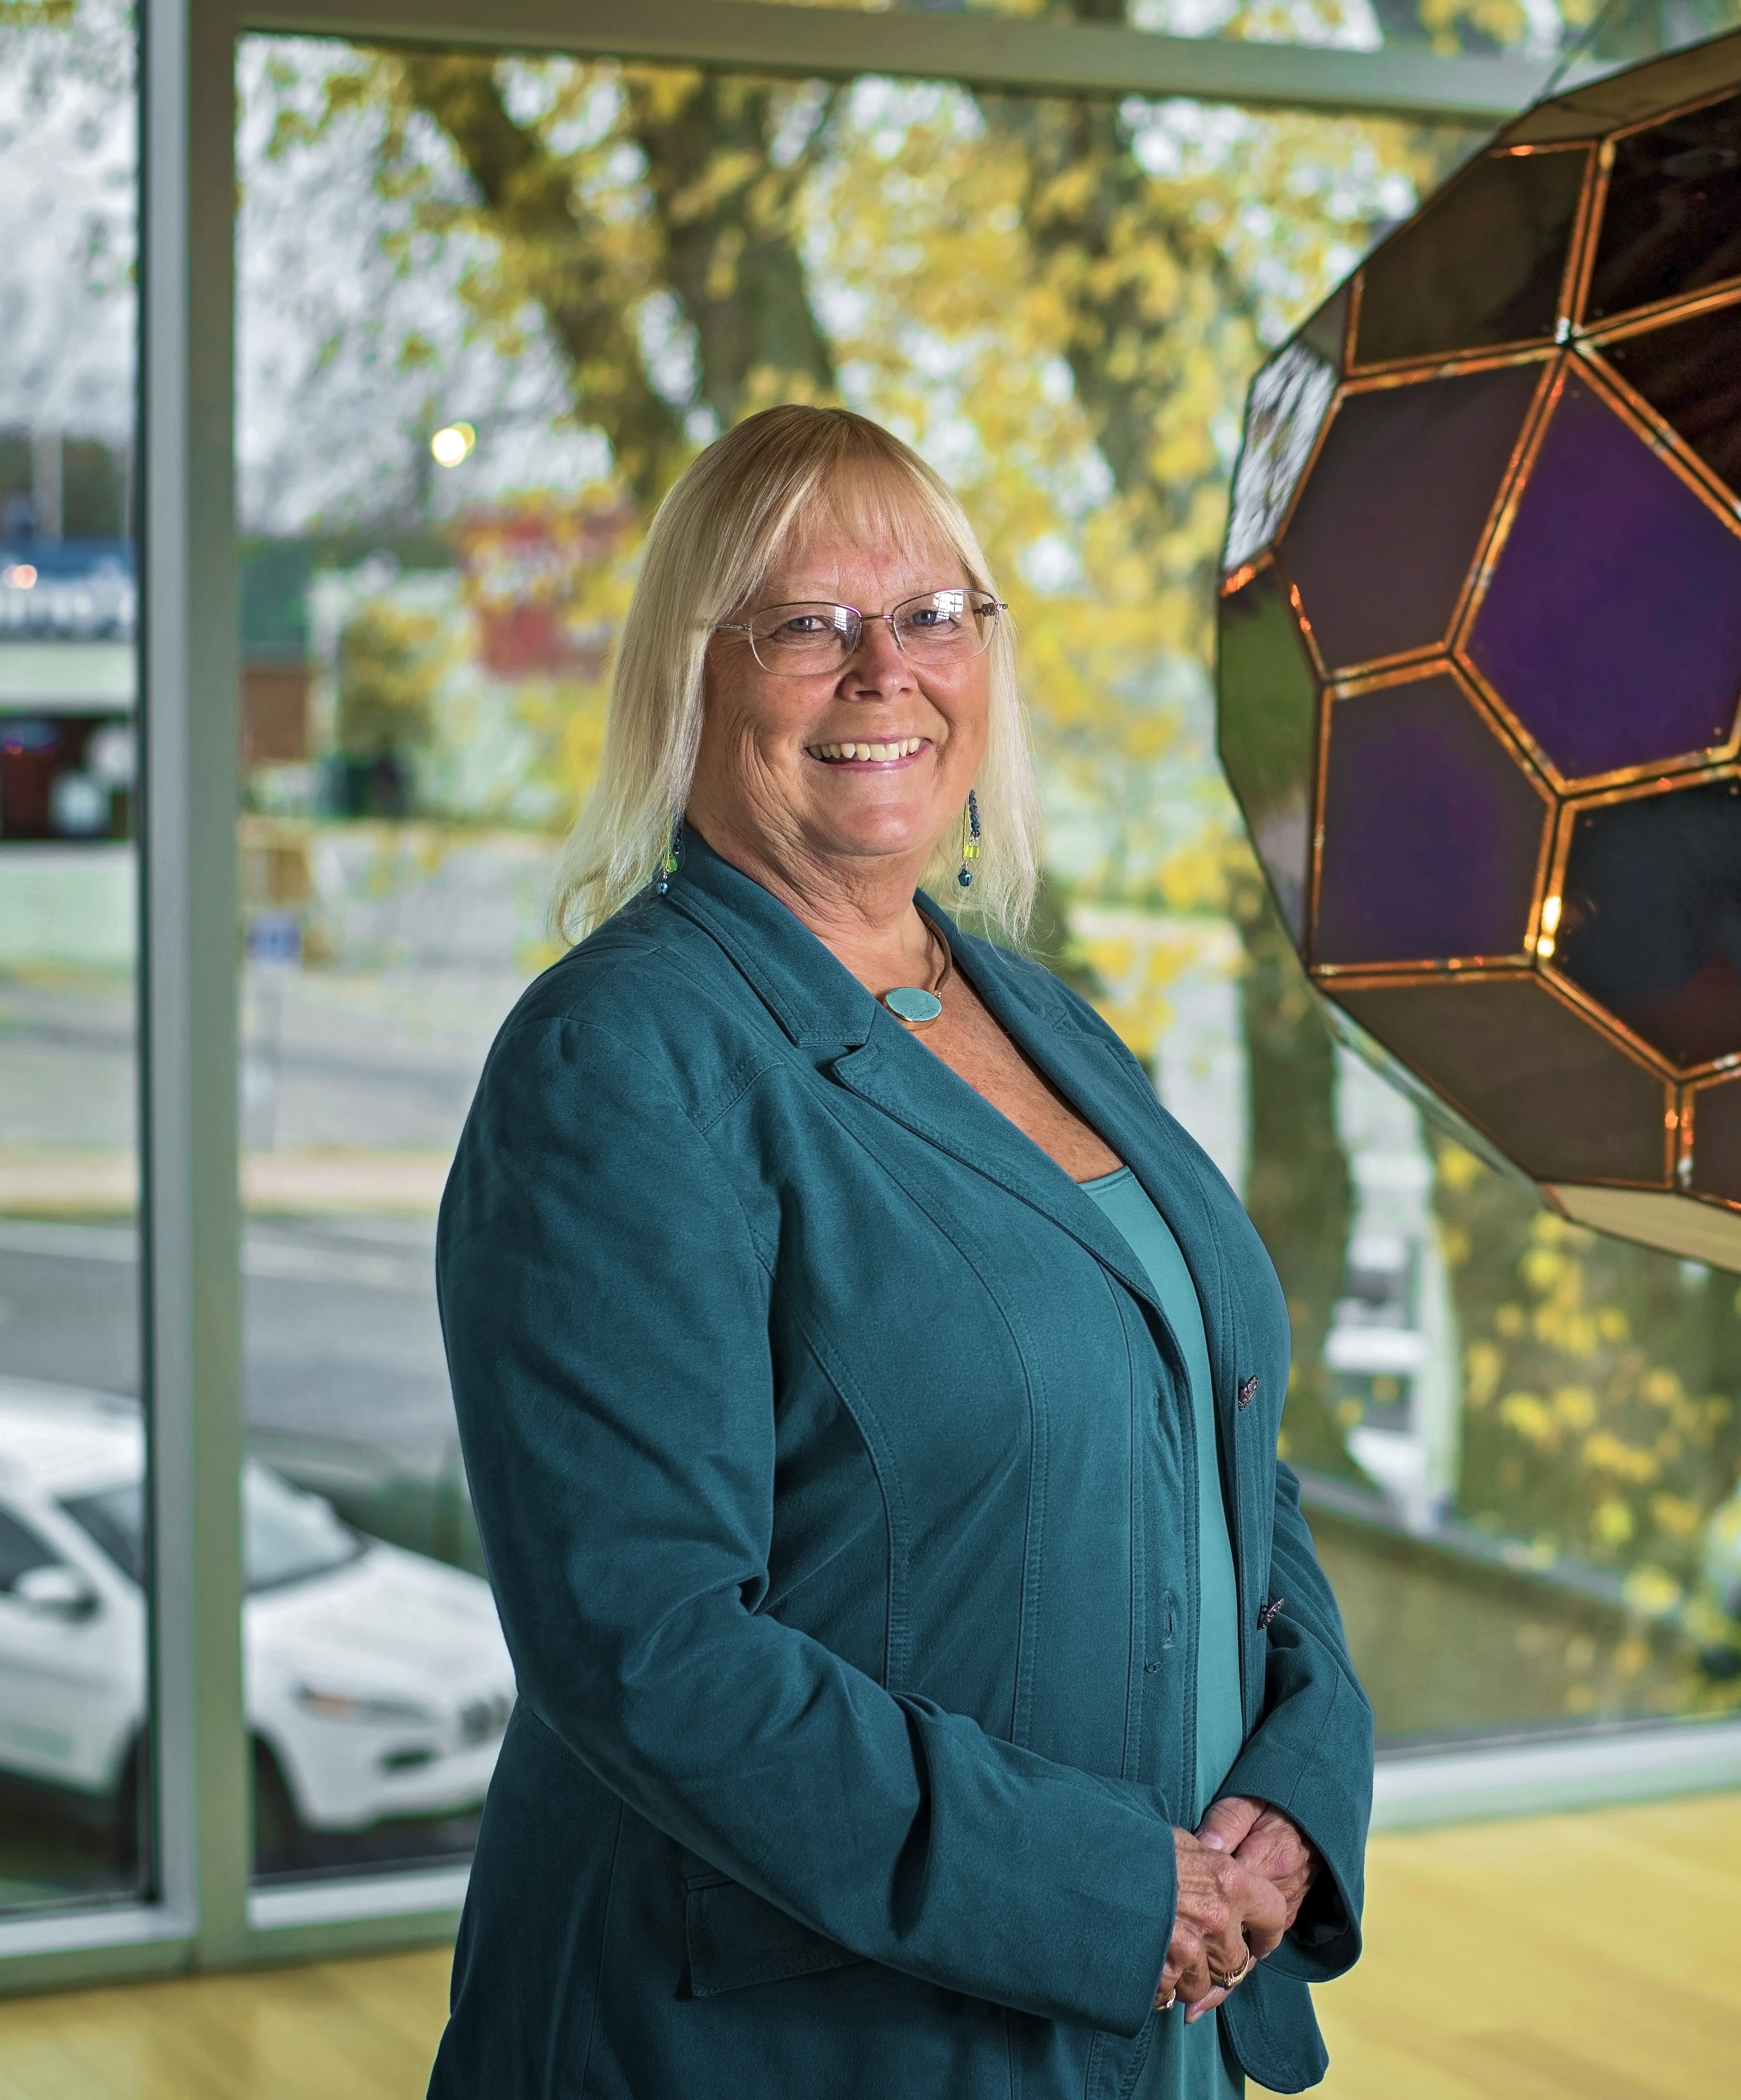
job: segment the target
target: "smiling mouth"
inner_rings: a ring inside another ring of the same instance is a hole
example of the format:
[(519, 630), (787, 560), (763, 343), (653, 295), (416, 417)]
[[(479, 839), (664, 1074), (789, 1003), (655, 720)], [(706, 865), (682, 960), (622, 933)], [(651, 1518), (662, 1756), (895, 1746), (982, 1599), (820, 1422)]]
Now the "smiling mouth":
[(841, 765), (855, 763), (895, 764), (921, 752), (928, 740), (920, 736), (891, 741), (822, 743), (806, 747), (807, 754), (825, 764)]

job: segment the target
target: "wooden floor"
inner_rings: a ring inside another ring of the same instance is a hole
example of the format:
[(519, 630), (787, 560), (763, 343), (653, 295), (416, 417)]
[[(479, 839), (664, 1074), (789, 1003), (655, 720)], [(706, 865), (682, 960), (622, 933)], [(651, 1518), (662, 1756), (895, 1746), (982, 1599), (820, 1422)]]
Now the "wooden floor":
[[(1318, 1997), (1332, 2058), (1324, 2100), (1732, 2100), (1741, 2093), (1741, 1797), (1729, 1796), (1377, 1838), (1370, 1854), (1368, 1954), (1359, 1970)], [(0, 2100), (418, 2100), (443, 2016), (447, 1957), (442, 1951), (0, 2001)]]

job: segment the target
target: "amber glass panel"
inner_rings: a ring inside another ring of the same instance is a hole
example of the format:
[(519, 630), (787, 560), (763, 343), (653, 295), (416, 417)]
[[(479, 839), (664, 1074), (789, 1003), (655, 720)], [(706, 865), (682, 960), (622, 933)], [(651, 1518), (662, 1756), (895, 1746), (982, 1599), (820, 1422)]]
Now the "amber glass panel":
[(1273, 569), (1266, 568), (1240, 590), (1221, 602), (1218, 642), (1219, 748), (1222, 763), (1239, 800), (1284, 918), (1297, 943), (1302, 938), (1315, 770), (1315, 687), (1292, 613)]
[(1573, 376), (1558, 404), (1469, 642), (1473, 660), (1554, 765), (1568, 778), (1593, 775), (1718, 746), (1729, 736), (1741, 686), (1741, 540), (1580, 377)]
[(1552, 337), (1580, 189), (1591, 157), (1587, 149), (1575, 148), (1522, 154), (1501, 151), (1479, 160), (1375, 256), (1365, 269), (1357, 335), (1357, 363), (1365, 364)]
[(1536, 1179), (1663, 1181), (1668, 1089), (1531, 977), (1500, 980), (1444, 981), (1337, 991), (1337, 995), (1367, 1030), (1438, 1089)]
[(1539, 377), (1538, 366), (1511, 366), (1344, 396), (1284, 540), (1283, 554), (1327, 666), (1337, 669), (1440, 643), (1445, 638)]
[(1301, 338), (1288, 343), (1258, 372), (1249, 390), (1244, 436), (1231, 496), (1223, 567), (1235, 569), (1265, 548), (1279, 527), (1333, 399), (1337, 370)]
[(1624, 139), (1616, 146), (1585, 317), (1591, 320), (1712, 285), (1741, 273), (1741, 95), (1733, 97)]
[(1699, 1191), (1741, 1202), (1741, 1080), (1731, 1080), (1699, 1091), (1694, 1097), (1691, 1185)]
[(1677, 323), (1655, 328), (1608, 346), (1603, 353), (1635, 389), (1665, 417), (1694, 452), (1741, 497), (1741, 302)]
[(1685, 1068), (1741, 1051), (1741, 784), (1730, 780), (1598, 807), (1579, 814), (1566, 869), (1560, 948), (1567, 973), (1674, 1062)]
[[(1736, 0), (1691, 0), (1669, 10), (1655, 0), (1630, 0), (1630, 4), (1603, 9), (1599, 29), (1577, 52), (1578, 66), (1645, 60), (1666, 44), (1668, 54), (1651, 64), (1640, 63), (1531, 108), (1500, 135), (1506, 143), (1540, 142), (1588, 137), (1633, 124), (1741, 83), (1741, 41), (1716, 33), (1737, 20)], [(1717, 38), (1690, 49), (1676, 48), (1689, 40), (1682, 28), (1693, 38)]]
[(1546, 812), (1546, 802), (1450, 674), (1339, 699), (1332, 708), (1325, 789), (1323, 854), (1313, 949), (1315, 961), (1337, 964), (1521, 954)]

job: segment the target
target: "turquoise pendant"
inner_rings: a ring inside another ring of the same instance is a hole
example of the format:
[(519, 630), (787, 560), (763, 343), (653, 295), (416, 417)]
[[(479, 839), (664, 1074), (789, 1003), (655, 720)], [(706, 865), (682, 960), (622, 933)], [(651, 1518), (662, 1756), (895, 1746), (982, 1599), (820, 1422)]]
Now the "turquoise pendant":
[(881, 996), (884, 1005), (908, 1027), (922, 1028), (936, 1021), (943, 1012), (943, 1004), (935, 993), (919, 986), (895, 986)]

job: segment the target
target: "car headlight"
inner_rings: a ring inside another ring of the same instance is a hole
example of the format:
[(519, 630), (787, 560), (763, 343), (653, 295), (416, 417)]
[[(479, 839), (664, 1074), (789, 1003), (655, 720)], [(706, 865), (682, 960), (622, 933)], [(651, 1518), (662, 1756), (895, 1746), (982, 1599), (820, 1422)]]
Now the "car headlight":
[(424, 1726), (437, 1725), (440, 1717), (428, 1708), (413, 1701), (362, 1696), (304, 1684), (298, 1686), (293, 1696), (304, 1710), (325, 1719), (374, 1725), (413, 1724)]

